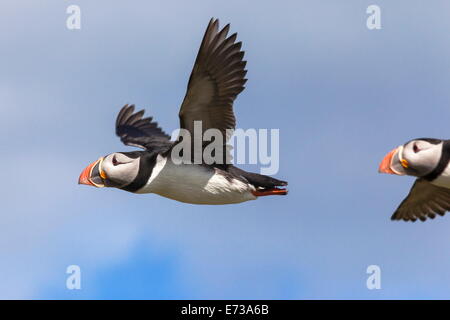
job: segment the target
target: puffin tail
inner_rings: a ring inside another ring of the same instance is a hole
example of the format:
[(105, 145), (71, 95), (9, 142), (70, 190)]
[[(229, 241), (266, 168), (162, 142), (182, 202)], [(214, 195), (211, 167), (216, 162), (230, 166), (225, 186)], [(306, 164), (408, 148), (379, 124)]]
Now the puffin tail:
[(269, 176), (244, 171), (234, 166), (228, 169), (235, 175), (239, 175), (245, 178), (245, 179), (257, 189), (252, 193), (256, 196), (281, 195), (287, 195), (288, 191), (286, 188), (282, 188), (288, 185), (288, 182), (276, 179)]

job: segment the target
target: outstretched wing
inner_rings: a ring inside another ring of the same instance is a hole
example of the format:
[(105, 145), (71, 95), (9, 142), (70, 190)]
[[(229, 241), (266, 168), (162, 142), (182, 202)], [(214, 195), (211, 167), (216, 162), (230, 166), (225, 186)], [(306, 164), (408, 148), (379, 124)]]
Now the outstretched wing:
[(424, 221), (428, 218), (434, 219), (437, 213), (442, 216), (446, 213), (445, 212), (450, 210), (450, 189), (437, 186), (423, 179), (417, 179), (408, 195), (400, 205), (391, 218), (393, 220), (416, 221), (418, 219)]
[(241, 51), (241, 42), (235, 42), (237, 37), (236, 33), (228, 37), (229, 23), (219, 32), (218, 25), (218, 19), (211, 19), (204, 36), (188, 83), (187, 93), (181, 106), (179, 114), (181, 128), (189, 130), (190, 134), (194, 138), (194, 121), (201, 121), (203, 132), (211, 128), (219, 129), (222, 133), (225, 144), (231, 134), (225, 135), (228, 128), (230, 133), (235, 127), (236, 122), (233, 110), (233, 102), (237, 96), (244, 88), (246, 71), (245, 69), (246, 61), (243, 61), (244, 51)]
[(151, 151), (167, 150), (173, 144), (170, 140), (170, 136), (165, 133), (160, 127), (159, 129), (157, 122), (152, 121), (152, 117), (142, 118), (145, 111), (143, 110), (134, 113), (135, 106), (126, 104), (120, 111), (116, 120), (116, 135), (120, 137), (121, 141), (126, 145), (139, 147)]

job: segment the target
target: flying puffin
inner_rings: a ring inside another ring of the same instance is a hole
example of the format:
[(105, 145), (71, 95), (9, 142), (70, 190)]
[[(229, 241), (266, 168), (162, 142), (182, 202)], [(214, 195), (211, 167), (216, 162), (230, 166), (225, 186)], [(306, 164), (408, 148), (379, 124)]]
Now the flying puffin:
[[(79, 183), (97, 187), (112, 187), (135, 193), (153, 193), (182, 202), (196, 204), (225, 204), (238, 203), (269, 195), (286, 195), (288, 191), (284, 187), (288, 183), (267, 176), (244, 171), (227, 162), (202, 163), (178, 163), (172, 159), (172, 150), (183, 138), (171, 141), (170, 136), (165, 133), (151, 117), (143, 118), (144, 110), (134, 113), (134, 105), (125, 105), (119, 112), (116, 122), (116, 133), (125, 145), (139, 147), (146, 151), (116, 152), (100, 158), (85, 168), (79, 178)], [(197, 140), (194, 132), (195, 122), (201, 121), (203, 132), (213, 128), (219, 130), (225, 137), (222, 144), (224, 152), (229, 152), (228, 140), (230, 130), (234, 130), (236, 121), (233, 111), (233, 101), (244, 88), (246, 71), (243, 59), (244, 53), (241, 49), (241, 42), (236, 42), (237, 33), (228, 36), (229, 24), (219, 31), (217, 19), (211, 19), (205, 33), (190, 76), (185, 97), (179, 112), (180, 128), (186, 130)], [(208, 146), (201, 141), (201, 149)]]
[(437, 213), (442, 216), (450, 209), (450, 140), (445, 140), (429, 138), (420, 138), (408, 142), (398, 147), (387, 154), (382, 161), (379, 167), (379, 172), (382, 173), (413, 176), (417, 178), (407, 197), (403, 201), (392, 216), (392, 220), (416, 221), (418, 219), (424, 221), (428, 218), (434, 219)]

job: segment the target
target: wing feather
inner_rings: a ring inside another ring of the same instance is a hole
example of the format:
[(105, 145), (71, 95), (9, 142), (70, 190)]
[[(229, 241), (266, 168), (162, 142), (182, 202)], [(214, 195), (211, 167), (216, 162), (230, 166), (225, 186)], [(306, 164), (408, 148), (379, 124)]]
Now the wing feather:
[(243, 61), (244, 53), (241, 49), (242, 43), (236, 42), (237, 34), (235, 33), (227, 37), (230, 27), (228, 23), (220, 32), (218, 19), (212, 19), (209, 23), (199, 49), (189, 81), (187, 91), (179, 113), (181, 128), (189, 130), (193, 137), (194, 131), (194, 121), (202, 121), (202, 132), (212, 128), (219, 129), (225, 138), (225, 144), (230, 135), (226, 135), (226, 131), (235, 129), (236, 121), (233, 110), (233, 103), (239, 93), (244, 89), (246, 72), (245, 67), (247, 61)]
[(153, 117), (142, 118), (145, 111), (143, 110), (134, 113), (135, 106), (126, 104), (119, 112), (116, 121), (116, 135), (120, 137), (121, 141), (126, 145), (139, 147), (151, 151), (159, 151), (167, 150), (172, 144), (168, 135), (160, 128), (158, 126), (157, 122), (153, 121)]
[(428, 218), (435, 219), (436, 214), (443, 216), (446, 212), (450, 210), (450, 189), (437, 186), (423, 179), (417, 179), (406, 198), (405, 198), (390, 219), (394, 220), (415, 221), (418, 219), (424, 221)]

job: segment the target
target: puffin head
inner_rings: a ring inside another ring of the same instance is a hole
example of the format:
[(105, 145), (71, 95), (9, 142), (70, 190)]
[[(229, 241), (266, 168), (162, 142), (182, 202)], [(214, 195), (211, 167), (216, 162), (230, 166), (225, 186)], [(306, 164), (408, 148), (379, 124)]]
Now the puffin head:
[(122, 188), (132, 183), (138, 176), (140, 164), (140, 152), (116, 152), (100, 158), (86, 167), (81, 174), (78, 183), (97, 187), (111, 187)]
[(379, 172), (384, 173), (400, 175), (408, 175), (418, 177), (423, 177), (434, 171), (437, 167), (441, 158), (443, 147), (443, 140), (427, 138), (421, 138), (412, 140), (396, 148), (387, 154), (382, 161), (379, 167)]

